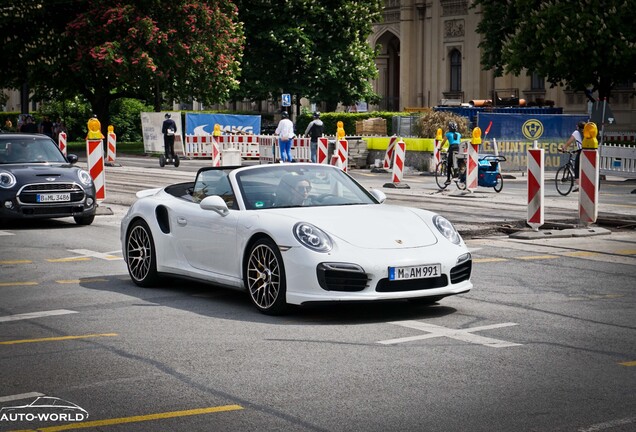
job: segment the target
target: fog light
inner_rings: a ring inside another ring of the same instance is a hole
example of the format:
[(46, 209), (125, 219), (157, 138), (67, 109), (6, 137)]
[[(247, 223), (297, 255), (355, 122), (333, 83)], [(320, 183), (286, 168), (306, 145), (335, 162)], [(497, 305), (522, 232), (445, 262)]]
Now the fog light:
[(93, 206), (94, 202), (93, 198), (92, 197), (88, 197), (86, 201), (88, 207), (89, 205), (89, 207)]
[(12, 201), (8, 200), (4, 202), (4, 207), (8, 209), (13, 209), (14, 207), (14, 205)]

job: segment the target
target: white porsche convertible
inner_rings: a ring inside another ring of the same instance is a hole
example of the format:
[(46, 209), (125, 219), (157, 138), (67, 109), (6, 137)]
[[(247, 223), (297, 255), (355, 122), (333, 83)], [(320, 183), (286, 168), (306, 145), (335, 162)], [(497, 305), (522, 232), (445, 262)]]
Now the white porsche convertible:
[(281, 314), (291, 305), (300, 305), (312, 302), (397, 300), (402, 298), (431, 304), (444, 297), (467, 292), (471, 289), (471, 256), (459, 234), (447, 219), (426, 210), (383, 204), (386, 197), (380, 190), (368, 191), (340, 169), (326, 165), (297, 163), (238, 167), (204, 168), (197, 173), (195, 182), (176, 184), (163, 188), (140, 191), (121, 224), (121, 236), (123, 252), (130, 276), (138, 286), (152, 287), (162, 275), (182, 276), (247, 291), (255, 307), (265, 314)]

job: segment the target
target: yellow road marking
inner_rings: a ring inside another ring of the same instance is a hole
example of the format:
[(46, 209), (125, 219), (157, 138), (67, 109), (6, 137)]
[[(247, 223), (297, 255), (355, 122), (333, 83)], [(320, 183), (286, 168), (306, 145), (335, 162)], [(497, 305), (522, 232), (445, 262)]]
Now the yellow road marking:
[(575, 252), (570, 252), (564, 253), (564, 255), (572, 257), (587, 257), (600, 255), (596, 252), (582, 251), (573, 251)]
[(101, 282), (105, 282), (109, 281), (107, 279), (99, 278), (94, 278), (92, 279), (84, 279), (64, 280), (56, 280), (55, 282), (59, 283), (60, 284), (75, 284), (85, 282), (83, 283)]
[[(244, 408), (239, 405), (227, 405), (221, 406), (179, 411), (168, 412), (146, 415), (99, 420), (41, 428), (38, 428), (37, 431), (44, 432), (52, 432), (76, 429), (99, 427), (131, 423), (180, 417), (213, 413), (243, 410)], [(15, 432), (33, 432), (32, 430), (14, 431)]]
[(624, 249), (622, 250), (617, 250), (616, 253), (622, 255), (635, 255), (636, 253), (636, 249)]
[(52, 259), (48, 259), (45, 261), (52, 262), (69, 262), (82, 261), (86, 261), (91, 260), (91, 257), (70, 257), (66, 258)]
[(111, 337), (118, 336), (118, 333), (106, 333), (104, 334), (92, 334), (72, 336), (67, 336), (44, 338), (30, 339), (7, 341), (0, 341), (0, 345), (8, 345), (28, 343), (59, 341), (72, 340), (88, 338), (101, 337)]
[(0, 287), (19, 286), (29, 286), (38, 285), (38, 282), (28, 281), (26, 281), (22, 282), (19, 281), (15, 282), (0, 282)]
[(502, 258), (476, 258), (478, 259), (473, 259), (473, 262), (476, 263), (484, 263), (497, 262), (508, 261), (508, 259)]
[(537, 255), (535, 256), (523, 256), (515, 257), (516, 259), (525, 260), (531, 260), (550, 259), (554, 259), (558, 258), (558, 256), (552, 255)]
[(6, 260), (4, 261), (0, 261), (0, 265), (4, 265), (21, 264), (29, 264), (33, 262), (30, 260)]
[(631, 361), (627, 362), (623, 362), (619, 363), (621, 365), (630, 367), (635, 366), (636, 366), (636, 361)]

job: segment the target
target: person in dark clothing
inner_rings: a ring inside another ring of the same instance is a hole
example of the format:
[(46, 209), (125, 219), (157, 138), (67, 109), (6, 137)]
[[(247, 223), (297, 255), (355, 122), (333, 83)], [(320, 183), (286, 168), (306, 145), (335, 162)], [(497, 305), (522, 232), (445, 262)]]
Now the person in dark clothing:
[(452, 169), (450, 169), (456, 165), (456, 155), (459, 151), (459, 147), (461, 140), (461, 135), (458, 131), (458, 124), (454, 121), (450, 121), (448, 124), (448, 131), (445, 135), (440, 147), (441, 149), (448, 142), (449, 146), (448, 153), (448, 163), (447, 178), (445, 184), (447, 185), (451, 183), (451, 175)]
[(48, 116), (44, 116), (42, 121), (40, 124), (40, 133), (41, 133), (50, 137), (53, 138), (53, 128), (54, 124), (53, 123), (49, 118)]
[(20, 128), (20, 132), (25, 133), (38, 133), (38, 128), (34, 121), (33, 117), (29, 115), (26, 118), (25, 123), (22, 124)]
[(171, 113), (165, 113), (165, 119), (162, 126), (162, 132), (164, 136), (164, 142), (165, 156), (167, 160), (174, 160), (174, 147), (175, 135), (177, 131), (177, 127), (175, 121), (171, 119)]
[(317, 150), (318, 138), (322, 137), (323, 133), (324, 125), (320, 117), (320, 112), (316, 111), (313, 115), (313, 119), (308, 125), (305, 131), (305, 135), (310, 135), (310, 143), (311, 161), (316, 164), (317, 158)]

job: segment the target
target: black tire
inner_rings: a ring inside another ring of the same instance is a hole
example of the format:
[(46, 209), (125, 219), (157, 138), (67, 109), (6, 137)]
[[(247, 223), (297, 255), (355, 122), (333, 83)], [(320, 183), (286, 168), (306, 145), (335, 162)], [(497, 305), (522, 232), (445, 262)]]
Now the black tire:
[(156, 285), (158, 281), (155, 246), (151, 230), (145, 221), (139, 219), (132, 223), (128, 230), (125, 241), (126, 249), (126, 254), (125, 258), (129, 274), (134, 283), (143, 287), (151, 287)]
[(175, 154), (174, 157), (173, 162), (175, 167), (179, 167), (180, 163), (180, 159), (179, 159), (178, 155)]
[(160, 167), (164, 167), (166, 163), (166, 159), (164, 155), (160, 155), (159, 159), (159, 163)]
[(572, 190), (574, 185), (574, 174), (571, 169), (567, 166), (563, 166), (558, 169), (556, 174), (555, 181), (556, 188), (558, 193), (563, 196), (567, 196)]
[(93, 215), (85, 216), (74, 216), (74, 220), (76, 224), (85, 226), (90, 225), (92, 224), (95, 218), (95, 217), (94, 213)]
[(466, 180), (464, 175), (460, 175), (459, 179), (456, 180), (456, 184), (458, 189), (461, 190), (465, 190), (467, 189), (467, 185)]
[(493, 187), (496, 193), (500, 193), (503, 187), (503, 179), (502, 175), (498, 173), (496, 176), (496, 183)]
[(249, 252), (245, 266), (244, 273), (244, 283), (252, 302), (259, 311), (268, 315), (279, 315), (287, 312), (288, 308), (286, 301), (286, 277), (282, 257), (276, 244), (270, 238), (263, 238), (256, 241), (252, 246)]
[(443, 191), (448, 185), (445, 183), (447, 179), (447, 165), (445, 161), (440, 161), (435, 168), (435, 179), (438, 186)]

